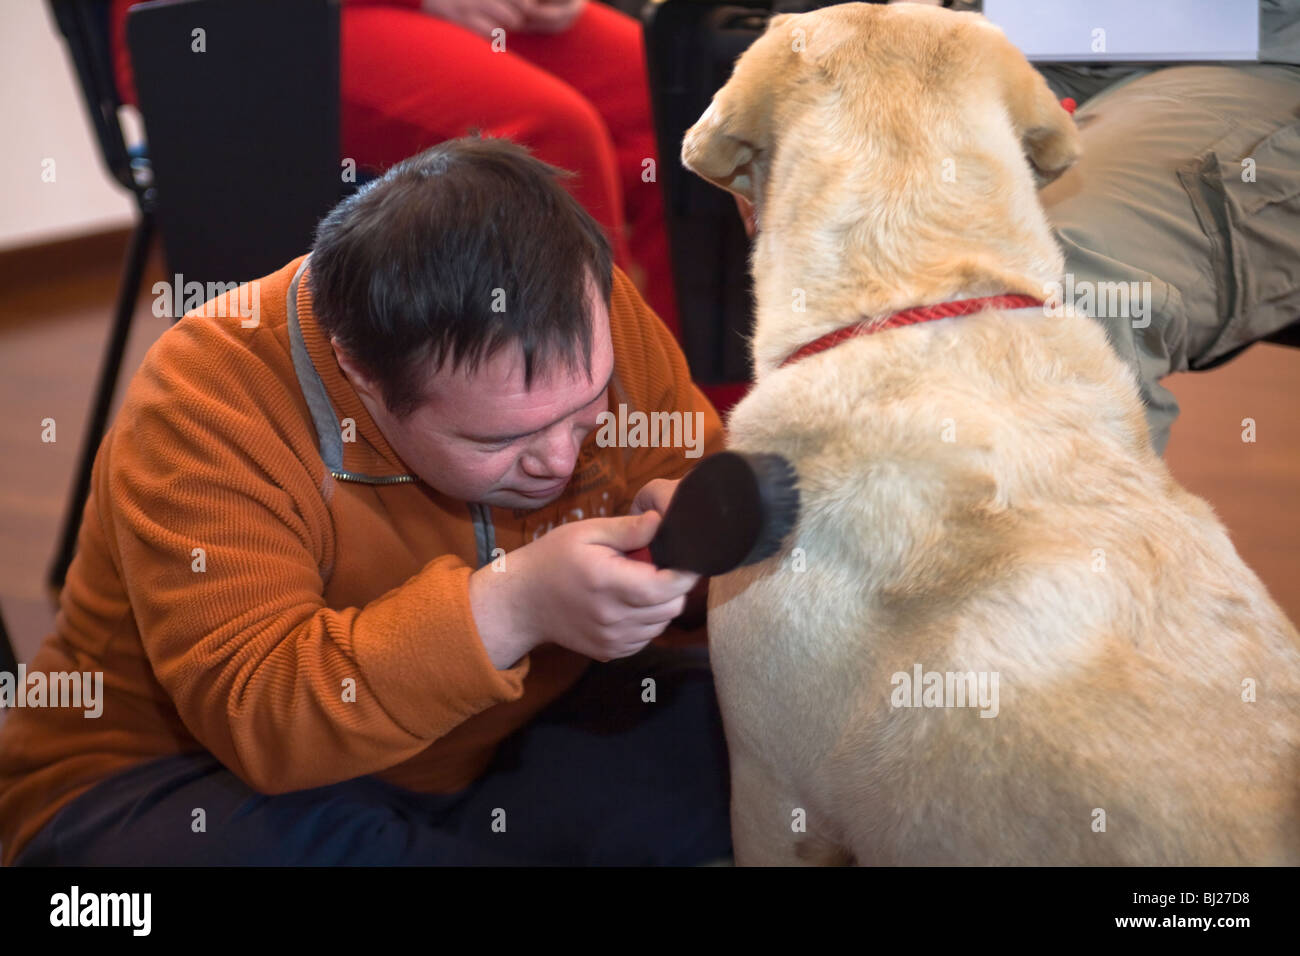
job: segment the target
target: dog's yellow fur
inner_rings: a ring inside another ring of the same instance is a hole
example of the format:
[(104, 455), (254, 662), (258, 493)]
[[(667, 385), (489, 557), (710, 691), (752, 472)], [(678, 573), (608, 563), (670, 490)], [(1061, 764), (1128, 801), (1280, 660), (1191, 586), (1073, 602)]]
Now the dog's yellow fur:
[[(737, 863), (1167, 864), (1300, 863), (1300, 637), (1235, 550), (1209, 506), (1177, 485), (1151, 446), (1136, 384), (1093, 319), (1038, 310), (982, 313), (863, 336), (784, 368), (777, 367), (797, 347), (857, 319), (950, 299), (1015, 291), (1040, 297), (1063, 274), (1063, 261), (1036, 196), (1036, 185), (1066, 169), (1080, 153), (1076, 128), (1043, 81), (999, 30), (980, 17), (923, 6), (846, 4), (773, 19), (683, 141), (686, 167), (754, 204), (759, 226), (751, 262), (758, 304), (752, 350), (758, 381), (729, 418), (731, 448), (785, 454), (800, 473), (802, 517), (781, 555), (711, 582), (709, 640), (732, 761), (733, 837)], [(894, 708), (891, 674), (925, 670), (999, 674), (998, 716), (984, 719), (975, 708)]]

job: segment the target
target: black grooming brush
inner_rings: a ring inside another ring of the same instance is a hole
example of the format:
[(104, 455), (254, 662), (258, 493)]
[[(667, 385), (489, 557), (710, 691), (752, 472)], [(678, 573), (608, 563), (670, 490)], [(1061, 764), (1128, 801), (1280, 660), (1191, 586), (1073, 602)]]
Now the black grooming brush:
[(739, 567), (756, 563), (776, 553), (799, 517), (799, 498), (796, 472), (788, 460), (778, 454), (722, 452), (703, 460), (679, 484), (650, 546), (631, 553), (632, 557), (653, 562), (657, 567), (684, 570), (707, 576), (724, 574)]

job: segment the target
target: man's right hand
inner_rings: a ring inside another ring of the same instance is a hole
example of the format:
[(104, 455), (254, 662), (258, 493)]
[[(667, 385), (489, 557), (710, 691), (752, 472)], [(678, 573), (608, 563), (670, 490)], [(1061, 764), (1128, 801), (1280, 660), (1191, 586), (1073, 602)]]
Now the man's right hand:
[(421, 10), (438, 18), (454, 23), (491, 41), (493, 30), (499, 27), (509, 32), (539, 32), (535, 29), (539, 22), (546, 26), (556, 15), (538, 0), (421, 0)]
[(627, 557), (627, 553), (650, 544), (662, 518), (656, 511), (636, 516), (597, 518), (561, 524), (539, 539), (504, 556), (504, 570), (496, 572), (490, 564), (472, 573), (469, 583), (470, 602), (482, 641), (498, 669), (510, 667), (536, 646), (553, 642), (601, 662), (633, 655), (665, 630), (670, 621), (682, 613), (687, 595), (700, 578), (694, 573), (664, 569)]
[(521, 28), (526, 20), (526, 12), (521, 9), (518, 0), (421, 0), (420, 7), (426, 13), (446, 21), (454, 23), (487, 39), (491, 39), (491, 31), (498, 26), (508, 31)]

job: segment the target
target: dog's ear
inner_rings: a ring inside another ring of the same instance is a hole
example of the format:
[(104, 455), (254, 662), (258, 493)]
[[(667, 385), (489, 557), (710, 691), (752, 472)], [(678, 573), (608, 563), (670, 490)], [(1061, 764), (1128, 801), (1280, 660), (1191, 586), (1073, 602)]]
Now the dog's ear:
[(1081, 154), (1080, 136), (1071, 114), (1063, 107), (1042, 76), (999, 30), (993, 67), (996, 72), (1000, 91), (1025, 152), (1036, 172), (1040, 186), (1055, 179), (1073, 164)]
[(773, 84), (785, 78), (790, 71), (788, 59), (796, 56), (790, 43), (773, 34), (797, 14), (778, 14), (769, 20), (766, 32), (738, 59), (728, 82), (714, 94), (711, 104), (684, 136), (681, 157), (684, 166), (708, 181), (757, 205), (761, 182), (765, 181), (772, 145), (774, 96)]

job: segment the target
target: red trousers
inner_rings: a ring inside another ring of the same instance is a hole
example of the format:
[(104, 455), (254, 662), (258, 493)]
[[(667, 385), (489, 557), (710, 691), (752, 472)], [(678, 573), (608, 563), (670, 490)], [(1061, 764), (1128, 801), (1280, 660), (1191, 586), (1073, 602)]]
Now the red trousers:
[[(507, 138), (530, 148), (535, 157), (578, 174), (565, 185), (608, 233), (617, 263), (631, 276), (654, 311), (679, 336), (679, 325), (664, 221), (641, 26), (633, 17), (591, 1), (568, 31), (553, 35), (507, 32), (505, 52), (493, 52), (491, 42), (468, 30), (415, 9), (412, 0), (344, 3), (341, 13), (342, 153), (362, 167), (382, 168), (477, 126), (485, 136)], [(114, 46), (116, 75), (125, 100), (136, 102), (124, 34), (126, 10), (135, 0), (114, 0)]]

